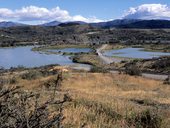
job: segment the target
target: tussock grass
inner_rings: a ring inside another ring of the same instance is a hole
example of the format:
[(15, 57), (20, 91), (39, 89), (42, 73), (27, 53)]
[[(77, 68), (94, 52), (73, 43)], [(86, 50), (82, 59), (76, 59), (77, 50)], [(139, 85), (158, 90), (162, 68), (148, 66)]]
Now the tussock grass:
[[(167, 113), (170, 113), (169, 109), (166, 109), (160, 105), (170, 106), (170, 87), (166, 86), (160, 81), (151, 80), (140, 77), (135, 77), (127, 75), (115, 75), (107, 73), (106, 74), (96, 73), (91, 73), (85, 74), (77, 73), (71, 75), (65, 79), (63, 85), (63, 89), (69, 91), (75, 102), (69, 106), (65, 110), (65, 114), (66, 118), (64, 122), (67, 125), (72, 124), (76, 127), (80, 127), (84, 125), (88, 127), (133, 127), (141, 126), (139, 127), (145, 127), (143, 123), (143, 118), (148, 121), (148, 128), (151, 121), (155, 127), (161, 127), (164, 121), (166, 122), (166, 126), (168, 125), (168, 121), (170, 117)], [(146, 105), (136, 103), (131, 100), (136, 99), (144, 100)], [(154, 119), (149, 121), (148, 118)], [(133, 122), (129, 125), (130, 120)], [(146, 114), (148, 117), (144, 118)], [(148, 113), (144, 113), (147, 111), (148, 109)], [(76, 115), (76, 118), (73, 116)], [(157, 110), (158, 108), (159, 112)]]
[[(102, 73), (70, 72), (66, 73), (63, 73), (63, 81), (59, 91), (55, 97), (62, 98), (63, 94), (67, 93), (71, 96), (72, 102), (66, 103), (63, 107), (63, 113), (65, 118), (62, 124), (67, 128), (73, 127), (74, 128), (78, 127), (97, 128), (102, 127), (111, 128), (128, 127), (126, 128), (134, 127), (138, 127), (145, 128), (145, 120), (147, 123), (147, 127), (154, 126), (154, 128), (161, 127), (169, 127), (170, 125), (169, 120), (170, 122), (170, 86), (165, 85), (162, 81), (158, 81), (144, 78), (137, 76), (135, 77), (124, 74), (116, 75), (118, 74)], [(56, 75), (52, 75), (48, 76), (44, 76), (29, 80), (27, 79), (17, 78), (17, 85), (22, 86), (25, 90), (29, 90), (40, 93), (42, 97), (39, 102), (42, 102), (50, 98), (53, 93), (52, 89), (48, 89), (45, 87), (48, 83), (50, 86), (54, 86), (54, 80), (56, 79)], [(51, 111), (57, 110), (56, 106), (52, 106)], [(20, 74), (17, 75), (20, 76)]]
[(98, 56), (99, 55), (93, 54), (95, 53), (91, 53), (89, 54), (84, 54), (78, 55), (73, 57), (73, 62), (80, 63), (89, 64), (95, 66), (99, 66), (100, 67), (104, 66), (103, 62), (101, 60)]

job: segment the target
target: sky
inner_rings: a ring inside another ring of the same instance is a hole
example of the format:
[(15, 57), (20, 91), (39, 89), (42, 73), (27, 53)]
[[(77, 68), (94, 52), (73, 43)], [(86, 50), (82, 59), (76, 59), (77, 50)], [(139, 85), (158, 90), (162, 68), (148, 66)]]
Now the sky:
[(116, 19), (126, 18), (127, 19), (163, 19), (170, 20), (170, 0), (0, 0), (0, 21), (13, 21), (17, 22), (34, 24), (43, 23), (56, 20), (61, 22), (72, 21), (98, 22), (106, 21)]

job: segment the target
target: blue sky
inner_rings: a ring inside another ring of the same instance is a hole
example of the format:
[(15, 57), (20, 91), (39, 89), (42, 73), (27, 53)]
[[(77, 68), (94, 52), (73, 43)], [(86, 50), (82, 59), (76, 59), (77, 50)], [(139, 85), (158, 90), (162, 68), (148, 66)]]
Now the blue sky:
[[(138, 7), (145, 4), (158, 4), (165, 5), (168, 7), (167, 12), (168, 14), (170, 12), (169, 10), (170, 4), (170, 0), (0, 0), (0, 9), (4, 8), (9, 10), (12, 11), (20, 10), (24, 7), (28, 7), (33, 6), (39, 8), (45, 8), (49, 10), (50, 11), (55, 8), (59, 6), (59, 10), (66, 11), (69, 13), (70, 18), (67, 19), (71, 19), (69, 20), (81, 19), (86, 18), (91, 20), (96, 19), (105, 20), (122, 18), (122, 16), (126, 14), (126, 12), (128, 12), (130, 7), (134, 7), (132, 8)], [(4, 10), (0, 12), (0, 20), (11, 20), (25, 22), (23, 19), (25, 18), (19, 18), (15, 16), (11, 16), (11, 15), (7, 17), (4, 16), (5, 14)], [(47, 21), (47, 19), (42, 19), (42, 18), (35, 20), (35, 18), (33, 15), (33, 20), (36, 22), (43, 21)], [(72, 18), (70, 17), (78, 16), (83, 16), (81, 17), (76, 18)], [(65, 22), (66, 18), (64, 19), (58, 19)], [(136, 16), (140, 14), (136, 13), (132, 15)], [(27, 17), (27, 22), (30, 18), (31, 21), (31, 17)], [(53, 20), (53, 18), (49, 17), (49, 20)], [(127, 14), (128, 16), (126, 17), (132, 17), (132, 16)], [(160, 14), (159, 18), (162, 15)], [(4, 14), (2, 17), (3, 12)], [(150, 5), (153, 6), (155, 5)], [(146, 8), (145, 11), (146, 13)]]

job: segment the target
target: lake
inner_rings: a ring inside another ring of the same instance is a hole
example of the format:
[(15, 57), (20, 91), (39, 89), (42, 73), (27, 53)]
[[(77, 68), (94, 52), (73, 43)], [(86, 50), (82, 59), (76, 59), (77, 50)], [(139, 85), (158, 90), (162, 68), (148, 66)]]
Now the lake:
[(104, 55), (107, 56), (111, 57), (114, 56), (118, 57), (133, 58), (148, 59), (150, 59), (154, 57), (166, 56), (170, 56), (170, 53), (157, 52), (153, 52), (143, 51), (143, 48), (122, 48), (124, 49), (112, 50), (108, 50), (104, 52)]
[[(61, 54), (49, 54), (41, 53), (32, 51), (30, 50), (34, 47), (32, 46), (27, 46), (25, 47), (6, 48), (0, 48), (0, 66), (4, 67), (4, 68), (8, 69), (12, 67), (22, 66), (27, 67), (36, 67), (53, 64), (66, 65), (74, 65), (74, 64), (70, 58), (70, 56), (64, 56)], [(82, 65), (80, 66), (89, 67), (89, 65), (88, 65)], [(84, 49), (80, 49), (79, 52), (84, 51)], [(86, 49), (85, 50), (86, 52)]]

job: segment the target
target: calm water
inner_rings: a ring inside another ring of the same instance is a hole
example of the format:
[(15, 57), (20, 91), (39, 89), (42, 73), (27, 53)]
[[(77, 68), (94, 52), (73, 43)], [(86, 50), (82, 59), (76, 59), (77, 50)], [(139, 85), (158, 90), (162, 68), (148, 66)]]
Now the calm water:
[(61, 55), (51, 54), (49, 55), (41, 53), (41, 54), (38, 52), (34, 52), (30, 50), (34, 47), (30, 46), (26, 46), (28, 47), (24, 47), (8, 48), (0, 48), (0, 66), (1, 66), (7, 69), (11, 67), (16, 67), (20, 65), (27, 67), (36, 67), (46, 65), (52, 64), (69, 65), (74, 65), (74, 64), (70, 58), (69, 60), (69, 56), (65, 56)]
[(79, 53), (84, 52), (82, 53), (87, 53), (92, 51), (92, 49), (88, 48), (66, 48), (62, 49), (52, 49), (47, 51), (54, 52), (58, 52), (56, 53), (61, 52), (74, 53)]
[(149, 59), (155, 57), (163, 56), (167, 56), (169, 55), (170, 57), (170, 53), (157, 52), (153, 52), (141, 51), (144, 49), (140, 48), (123, 48), (125, 49), (113, 50), (109, 50), (105, 52), (104, 51), (104, 55), (109, 56), (126, 57), (130, 58), (134, 58)]

